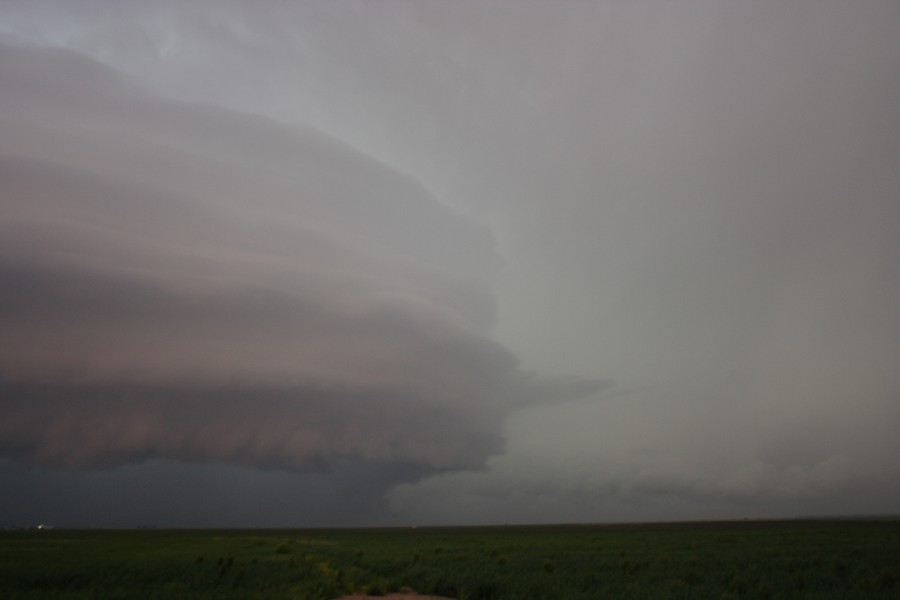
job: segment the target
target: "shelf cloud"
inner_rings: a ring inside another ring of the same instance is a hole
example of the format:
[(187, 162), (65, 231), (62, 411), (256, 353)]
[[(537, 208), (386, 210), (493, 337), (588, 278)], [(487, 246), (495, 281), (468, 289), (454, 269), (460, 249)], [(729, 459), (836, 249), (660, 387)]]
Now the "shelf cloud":
[(197, 497), (210, 505), (205, 524), (412, 524), (689, 519), (890, 513), (900, 502), (900, 370), (900, 201), (900, 92), (897, 0), (626, 2), (517, 0), (339, 0), (269, 3), (156, 0), (9, 0), (0, 5), (0, 489), (0, 525), (31, 522), (193, 524)]
[[(560, 392), (571, 396), (572, 385), (541, 382), (520, 371), (513, 353), (488, 337), (497, 312), (490, 285), (500, 262), (490, 232), (436, 201), (417, 182), (324, 135), (240, 113), (162, 99), (96, 62), (66, 51), (4, 46), (0, 52), (0, 164), (2, 216), (0, 223), (0, 318), (5, 326), (0, 352), (0, 450), (9, 457), (44, 466), (78, 468), (104, 467), (158, 458), (301, 470), (323, 468), (336, 459), (408, 464), (428, 469), (476, 467), (502, 447), (500, 424), (518, 394), (551, 399)], [(589, 393), (594, 385), (587, 381), (577, 393)]]

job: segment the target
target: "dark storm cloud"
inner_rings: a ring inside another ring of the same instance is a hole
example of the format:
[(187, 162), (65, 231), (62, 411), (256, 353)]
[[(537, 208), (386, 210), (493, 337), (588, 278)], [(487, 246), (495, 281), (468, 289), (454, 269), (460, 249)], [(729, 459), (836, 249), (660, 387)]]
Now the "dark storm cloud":
[(0, 164), (2, 215), (0, 219), (0, 400), (0, 448), (5, 455), (44, 466), (94, 468), (156, 458), (225, 462), (254, 467), (315, 469), (341, 459), (433, 469), (478, 466), (501, 446), (500, 422), (516, 398), (589, 392), (590, 386), (545, 384), (518, 371), (514, 355), (486, 337), (495, 313), (489, 283), (498, 262), (489, 234), (435, 201), (416, 183), (320, 134), (237, 113), (161, 100), (96, 63), (61, 50), (0, 47)]
[(426, 473), (427, 469), (394, 463), (343, 460), (333, 461), (328, 472), (271, 470), (222, 464), (205, 464), (165, 460), (150, 460), (108, 469), (82, 470), (45, 469), (8, 460), (0, 460), (0, 478), (5, 482), (1, 502), (0, 527), (39, 523), (60, 527), (136, 527), (152, 525), (163, 527), (220, 527), (224, 524), (241, 527), (333, 526), (372, 525), (385, 510), (384, 492), (386, 487), (401, 481), (410, 481)]
[[(382, 391), (399, 382), (445, 381), (436, 390), (464, 388), (456, 373), (477, 369), (469, 389), (448, 395), (474, 399), (454, 405), (506, 441), (484, 471), (446, 473), (394, 489), (388, 498), (401, 517), (422, 522), (593, 520), (895, 511), (900, 498), (896, 425), (900, 420), (900, 319), (900, 235), (898, 3), (893, 0), (618, 2), (336, 0), (282, 3), (97, 0), (26, 0), (0, 6), (0, 36), (83, 52), (176, 102), (152, 101), (145, 90), (62, 52), (32, 53), (13, 86), (2, 86), (6, 179), (24, 191), (61, 187), (91, 210), (85, 220), (30, 195), (29, 210), (0, 236), (7, 271), (68, 299), (55, 282), (71, 269), (131, 303), (152, 326), (142, 329), (143, 349), (119, 356), (115, 328), (92, 330), (103, 343), (78, 367), (73, 352), (55, 352), (53, 373), (34, 353), (6, 353), (20, 374), (41, 371), (45, 381), (144, 388), (132, 393), (143, 398), (167, 381), (220, 391), (223, 373), (242, 386), (261, 385), (272, 402), (293, 378), (301, 395), (332, 380), (340, 355), (342, 392)], [(625, 393), (562, 378), (536, 381), (529, 369), (546, 374), (608, 374)], [(378, 364), (357, 331), (390, 331)], [(315, 337), (315, 354), (289, 365), (294, 335)], [(418, 186), (368, 157), (412, 175), (438, 198), (471, 218), (441, 208)], [(269, 119), (313, 126), (365, 152), (364, 156), (301, 126), (286, 127)], [(126, 189), (115, 211), (95, 203), (113, 189)], [(444, 341), (456, 342), (419, 353), (421, 339)], [(487, 341), (487, 332), (522, 361), (519, 373), (509, 352)], [(35, 301), (23, 291), (14, 298), (20, 311)], [(209, 332), (226, 319), (231, 337)], [(389, 368), (419, 356), (414, 368)], [(263, 318), (287, 311), (296, 319)]]

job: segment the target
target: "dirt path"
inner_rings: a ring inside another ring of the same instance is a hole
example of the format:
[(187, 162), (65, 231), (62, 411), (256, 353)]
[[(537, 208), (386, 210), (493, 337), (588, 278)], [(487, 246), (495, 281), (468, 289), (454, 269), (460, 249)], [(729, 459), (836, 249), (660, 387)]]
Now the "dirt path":
[(451, 598), (435, 596), (425, 596), (412, 593), (394, 593), (383, 596), (370, 596), (359, 594), (344, 596), (334, 600), (363, 600), (368, 599), (391, 600), (455, 600)]

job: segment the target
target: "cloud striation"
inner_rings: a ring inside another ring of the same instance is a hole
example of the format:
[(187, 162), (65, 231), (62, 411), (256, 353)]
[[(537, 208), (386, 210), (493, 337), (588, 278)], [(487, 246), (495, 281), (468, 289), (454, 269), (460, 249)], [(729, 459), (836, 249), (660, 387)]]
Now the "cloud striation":
[(592, 392), (594, 383), (540, 381), (520, 371), (514, 354), (487, 337), (496, 317), (490, 285), (500, 264), (490, 232), (437, 202), (416, 182), (318, 132), (236, 112), (160, 98), (98, 63), (66, 50), (4, 45), (0, 50), (0, 277), (0, 409), (0, 455), (50, 467), (84, 468), (105, 467), (158, 458), (298, 470), (320, 469), (340, 460), (404, 464), (428, 471), (478, 466), (502, 447), (502, 418), (516, 402)]

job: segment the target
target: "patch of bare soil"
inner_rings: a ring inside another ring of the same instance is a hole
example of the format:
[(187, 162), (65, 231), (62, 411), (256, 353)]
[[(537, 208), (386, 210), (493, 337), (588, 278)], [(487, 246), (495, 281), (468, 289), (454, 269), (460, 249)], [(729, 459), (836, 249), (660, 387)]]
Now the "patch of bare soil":
[(334, 600), (364, 600), (368, 599), (391, 600), (453, 600), (455, 599), (445, 597), (420, 595), (413, 593), (394, 593), (383, 596), (372, 596), (360, 594), (345, 596)]

